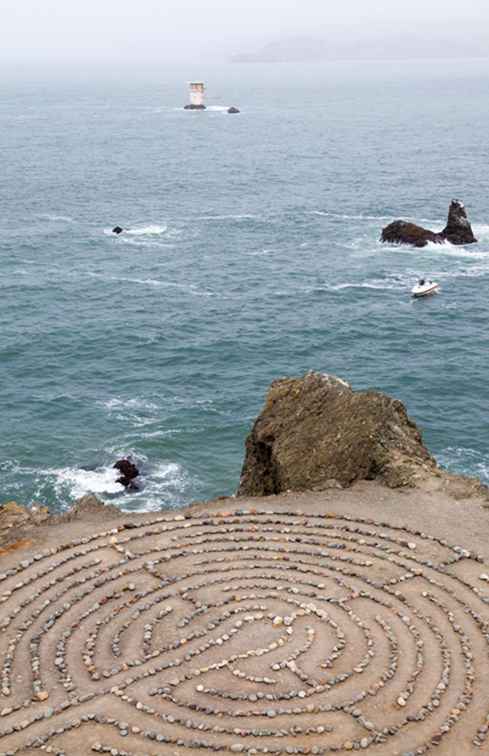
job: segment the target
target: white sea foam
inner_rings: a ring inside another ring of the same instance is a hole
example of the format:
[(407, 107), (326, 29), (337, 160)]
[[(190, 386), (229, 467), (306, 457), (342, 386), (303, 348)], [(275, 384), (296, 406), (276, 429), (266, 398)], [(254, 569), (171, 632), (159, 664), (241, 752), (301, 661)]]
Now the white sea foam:
[(391, 216), (372, 215), (358, 214), (346, 214), (334, 212), (315, 210), (310, 211), (306, 211), (305, 215), (316, 215), (322, 217), (329, 217), (334, 219), (345, 220), (363, 220), (376, 221), (391, 220)]
[(125, 399), (121, 397), (114, 397), (100, 403), (109, 411), (118, 410), (122, 408), (137, 409), (142, 409), (152, 411), (160, 409), (155, 403), (138, 397), (130, 399)]
[(104, 234), (116, 238), (123, 240), (128, 236), (126, 235), (139, 237), (140, 236), (159, 236), (167, 233), (168, 229), (167, 225), (150, 224), (145, 226), (137, 226), (125, 228), (122, 234), (118, 235), (114, 234), (112, 228), (104, 228), (103, 230)]
[(484, 482), (489, 483), (489, 456), (470, 448), (456, 447), (447, 447), (440, 452), (437, 456), (438, 462), (449, 470), (472, 476), (478, 477)]
[[(87, 494), (114, 497), (121, 510), (157, 511), (165, 507), (181, 504), (186, 494), (190, 491), (193, 482), (182, 466), (173, 462), (161, 462), (152, 466), (144, 455), (134, 453), (126, 448), (118, 446), (105, 450), (113, 459), (131, 456), (140, 469), (146, 466), (140, 479), (142, 489), (135, 491), (126, 490), (123, 485), (117, 482), (120, 472), (111, 466), (102, 467), (92, 470), (68, 467), (58, 469), (28, 470), (41, 481), (36, 494), (37, 498), (42, 498), (46, 479), (52, 479), (57, 502), (65, 502), (65, 507), (71, 501)], [(19, 472), (27, 472), (22, 467)]]
[(170, 438), (183, 432), (183, 429), (172, 428), (172, 429), (152, 431), (140, 431), (137, 436), (142, 439), (165, 438)]
[(72, 217), (68, 216), (53, 214), (46, 213), (38, 215), (40, 218), (55, 222), (64, 222), (71, 223), (75, 221)]
[(482, 224), (474, 223), (476, 224), (472, 224), (472, 228), (476, 237), (479, 238), (485, 236), (489, 237), (489, 224)]
[(385, 278), (380, 278), (356, 282), (347, 282), (328, 285), (328, 289), (335, 291), (339, 291), (347, 289), (353, 289), (358, 288), (362, 289), (385, 290), (396, 290), (400, 291), (405, 290), (408, 286), (412, 286), (417, 277), (403, 276), (400, 275), (396, 276), (388, 276)]
[(153, 237), (136, 236), (128, 237), (130, 236), (126, 236), (120, 240), (120, 243), (126, 245), (139, 248), (173, 249), (175, 246), (173, 243), (165, 241), (157, 241), (155, 240), (162, 237), (155, 236)]
[(375, 283), (369, 282), (362, 282), (358, 283), (354, 282), (347, 282), (342, 284), (332, 285), (327, 288), (332, 290), (339, 291), (347, 289), (363, 288), (370, 289), (380, 289), (393, 288), (392, 286), (388, 286), (386, 282)]
[(456, 271), (449, 273), (440, 273), (439, 276), (441, 278), (477, 278), (484, 277), (489, 275), (489, 265), (482, 266), (480, 265), (475, 265), (468, 268), (460, 269)]
[(142, 227), (129, 228), (125, 233), (137, 236), (148, 235), (160, 235), (166, 233), (168, 229), (167, 225), (160, 226), (160, 225), (154, 224)]
[[(306, 215), (314, 215), (332, 218), (342, 220), (378, 221), (382, 221), (393, 222), (397, 217), (382, 215), (358, 214), (346, 214), (334, 212), (315, 210), (311, 211), (306, 211)], [(443, 225), (446, 221), (438, 219), (416, 218), (405, 217), (404, 220), (416, 223), (424, 223), (435, 226)]]
[(248, 214), (231, 214), (213, 215), (209, 215), (197, 216), (193, 219), (189, 219), (192, 220), (214, 221), (225, 220), (243, 220), (256, 219), (258, 216), (252, 214)]
[(157, 279), (143, 278), (145, 279), (129, 277), (107, 276), (96, 272), (88, 271), (86, 275), (108, 281), (123, 282), (155, 287), (170, 288), (175, 288), (180, 289), (194, 296), (210, 297), (215, 296), (214, 292), (204, 289), (203, 289), (191, 284), (183, 284), (171, 281), (162, 281)]
[(105, 401), (99, 402), (110, 415), (134, 428), (141, 428), (158, 422), (160, 417), (161, 407), (155, 403), (145, 399), (138, 397), (126, 400), (120, 397), (114, 397)]
[(489, 260), (489, 251), (480, 250), (476, 248), (453, 245), (448, 243), (440, 245), (430, 243), (423, 249), (427, 251), (436, 251), (437, 255), (441, 255), (459, 258), (465, 258), (474, 260), (477, 259), (485, 259)]
[(55, 491), (63, 499), (63, 493), (67, 488), (69, 496), (76, 499), (88, 493), (99, 494), (117, 494), (121, 493), (126, 489), (116, 480), (120, 475), (119, 471), (112, 467), (104, 467), (91, 471), (75, 468), (68, 468), (46, 471), (50, 474), (56, 476)]
[(421, 267), (424, 263), (422, 261), (429, 257), (430, 263), (435, 259), (444, 256), (444, 257), (463, 258), (475, 260), (480, 259), (489, 259), (489, 250), (484, 250), (472, 245), (465, 246), (461, 245), (454, 245), (448, 242), (440, 244), (434, 242), (430, 242), (421, 249), (408, 245), (388, 244), (383, 244), (379, 241), (375, 243), (375, 253), (382, 252), (395, 253), (399, 255), (406, 255), (415, 256)]
[(120, 500), (121, 510), (128, 511), (137, 508), (138, 511), (156, 511), (181, 504), (192, 487), (193, 481), (182, 466), (173, 462), (161, 462), (153, 467), (150, 466), (144, 478), (144, 487), (138, 492), (128, 492)]
[(261, 250), (257, 250), (246, 253), (247, 256), (255, 257), (264, 256), (268, 256), (278, 251), (270, 248), (265, 248)]

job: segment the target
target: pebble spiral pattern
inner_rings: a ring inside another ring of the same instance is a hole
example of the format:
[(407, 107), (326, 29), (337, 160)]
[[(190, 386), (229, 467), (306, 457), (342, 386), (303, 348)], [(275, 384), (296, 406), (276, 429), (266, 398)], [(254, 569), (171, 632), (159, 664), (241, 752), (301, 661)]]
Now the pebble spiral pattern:
[(484, 679), (489, 673), (489, 593), (479, 555), (416, 530), (333, 513), (306, 515), (296, 511), (243, 509), (231, 512), (164, 515), (137, 525), (132, 522), (30, 556), (0, 575), (0, 754), (11, 756), (38, 751), (59, 754), (106, 753), (117, 755), (221, 753), (268, 754), (323, 754), (359, 751), (369, 754), (488, 753), (489, 699)]

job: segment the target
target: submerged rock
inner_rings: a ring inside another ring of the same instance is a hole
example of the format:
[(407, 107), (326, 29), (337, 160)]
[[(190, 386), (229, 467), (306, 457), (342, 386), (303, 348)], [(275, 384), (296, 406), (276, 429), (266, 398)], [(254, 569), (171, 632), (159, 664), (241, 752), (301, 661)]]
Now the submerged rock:
[(440, 232), (434, 232), (412, 223), (401, 220), (394, 221), (383, 229), (381, 237), (381, 242), (412, 245), (418, 247), (424, 247), (430, 242), (443, 244), (448, 241), (452, 244), (457, 245), (471, 244), (477, 242), (468, 219), (464, 205), (458, 200), (452, 200), (449, 209), (446, 227)]
[(236, 114), (240, 113), (240, 111), (237, 107), (233, 106), (232, 106), (228, 108), (227, 113), (230, 114)]
[(193, 104), (188, 104), (184, 106), (185, 111), (186, 110), (205, 110), (206, 108), (206, 106), (202, 104), (201, 105)]
[(115, 226), (112, 230), (112, 234), (113, 233), (117, 235), (122, 234), (124, 230), (123, 228), (119, 226)]
[(415, 424), (408, 416), (402, 403), (374, 390), (355, 391), (340, 378), (312, 372), (301, 378), (286, 378), (274, 381), (269, 389), (264, 408), (255, 422), (246, 442), (246, 453), (237, 496), (262, 496), (291, 491), (321, 490), (336, 484), (347, 487), (360, 479), (378, 479), (390, 487), (413, 485), (418, 474), (436, 469), (436, 463), (423, 444), (421, 435)]
[(139, 471), (135, 464), (129, 459), (125, 458), (116, 462), (113, 466), (121, 472), (121, 476), (116, 481), (126, 487), (136, 487), (133, 481), (139, 475)]

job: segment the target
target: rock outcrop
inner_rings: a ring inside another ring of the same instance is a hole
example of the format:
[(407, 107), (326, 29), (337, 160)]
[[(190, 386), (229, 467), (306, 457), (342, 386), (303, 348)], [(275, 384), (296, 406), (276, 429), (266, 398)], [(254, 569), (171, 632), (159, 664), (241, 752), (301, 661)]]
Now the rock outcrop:
[(237, 107), (233, 106), (232, 106), (228, 108), (227, 113), (230, 114), (239, 114), (240, 112), (240, 111)]
[(112, 233), (113, 233), (116, 235), (123, 233), (124, 229), (121, 227), (117, 225), (112, 229)]
[(190, 103), (190, 104), (185, 105), (184, 108), (186, 110), (205, 110), (206, 106), (202, 104), (199, 105)]
[(413, 486), (417, 476), (436, 470), (436, 463), (423, 444), (421, 435), (415, 424), (408, 416), (402, 402), (376, 391), (355, 391), (345, 382), (335, 377), (312, 372), (301, 378), (286, 378), (274, 381), (269, 390), (264, 407), (246, 441), (246, 453), (237, 496), (262, 496), (291, 491), (321, 490), (335, 485), (348, 486), (359, 480), (379, 480), (389, 487)]
[(444, 239), (455, 245), (462, 245), (478, 242), (474, 235), (463, 203), (457, 200), (452, 200), (449, 210), (446, 228), (441, 233)]
[(28, 508), (14, 501), (9, 501), (0, 505), (0, 532), (12, 528), (17, 528), (32, 524), (40, 524), (48, 519), (49, 515), (48, 508), (37, 505)]
[(446, 227), (440, 232), (434, 232), (412, 223), (401, 220), (394, 221), (383, 229), (381, 237), (381, 242), (412, 245), (418, 247), (424, 247), (430, 242), (441, 244), (447, 242), (456, 245), (470, 244), (477, 242), (468, 219), (463, 203), (458, 200), (452, 200), (449, 209)]
[(133, 488), (137, 487), (133, 480), (140, 475), (137, 466), (129, 459), (125, 458), (116, 462), (113, 466), (115, 468), (121, 472), (121, 476), (116, 481), (126, 487)]
[(33, 527), (44, 524), (49, 520), (49, 513), (47, 507), (40, 506), (35, 504), (28, 508), (14, 501), (9, 501), (0, 505), (0, 555), (7, 549), (20, 547), (21, 548), (26, 544), (25, 536)]
[(50, 517), (54, 524), (62, 522), (70, 522), (78, 520), (95, 520), (99, 522), (105, 519), (121, 516), (121, 511), (113, 505), (106, 503), (93, 494), (86, 494), (74, 502), (67, 511), (60, 514), (54, 514)]

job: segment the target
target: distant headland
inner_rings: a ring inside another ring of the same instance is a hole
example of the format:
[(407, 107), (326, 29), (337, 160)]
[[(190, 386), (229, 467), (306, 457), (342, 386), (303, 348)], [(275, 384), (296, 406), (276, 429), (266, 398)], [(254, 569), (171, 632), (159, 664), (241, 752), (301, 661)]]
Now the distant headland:
[(486, 31), (482, 30), (478, 32), (473, 29), (460, 29), (457, 35), (450, 31), (444, 32), (440, 29), (425, 29), (421, 35), (393, 29), (386, 33), (363, 36), (355, 30), (348, 28), (336, 29), (332, 28), (322, 37), (312, 35), (291, 37), (270, 41), (255, 50), (240, 52), (231, 57), (232, 63), (284, 63), (368, 60), (410, 60), (423, 58), (430, 59), (487, 57), (488, 41)]

